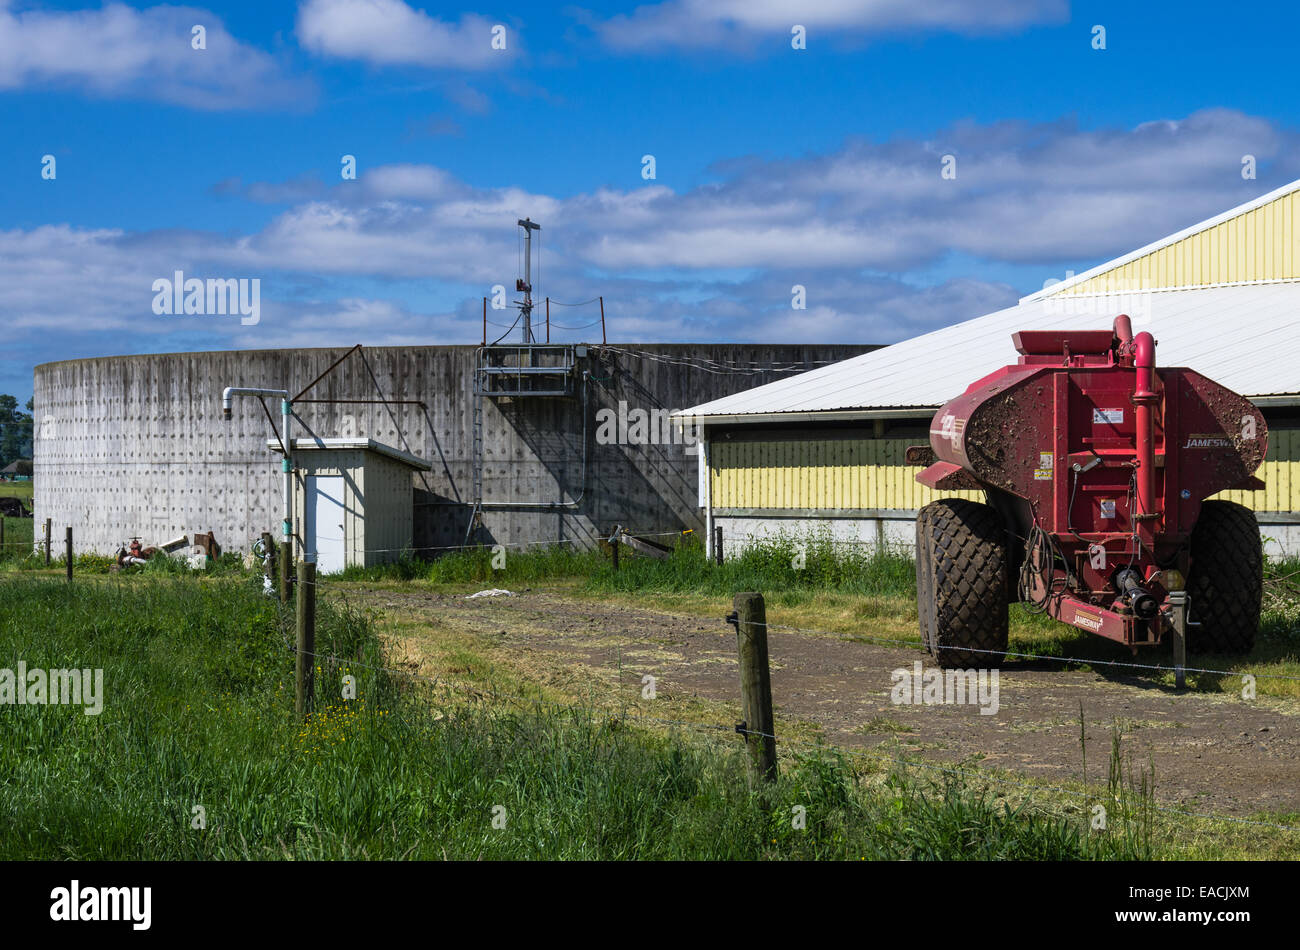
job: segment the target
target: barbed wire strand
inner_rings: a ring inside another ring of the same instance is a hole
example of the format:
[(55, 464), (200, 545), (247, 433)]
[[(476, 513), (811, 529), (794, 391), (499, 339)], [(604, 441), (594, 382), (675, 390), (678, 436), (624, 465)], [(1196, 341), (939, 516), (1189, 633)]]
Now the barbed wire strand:
[[(1003, 777), (987, 772), (942, 765), (871, 750), (863, 750), (832, 746), (839, 751), (851, 755), (898, 763), (910, 767), (935, 770), (1033, 790), (1047, 790), (1088, 800), (1104, 796), (1048, 783), (1031, 783)], [(781, 745), (793, 745), (825, 750), (827, 745), (749, 729), (742, 726), (655, 717), (624, 711), (616, 717), (620, 720), (678, 726), (718, 732), (729, 732), (771, 739)], [(304, 655), (337, 663), (405, 677), (463, 694), (471, 693), (470, 687), (459, 687), (447, 681), (391, 667), (382, 667), (326, 653), (305, 650)], [(1300, 825), (1286, 825), (1211, 813), (1200, 813), (1153, 803), (1152, 810), (1187, 818), (1229, 822), (1291, 832), (1300, 832)], [(492, 699), (520, 702), (529, 705), (543, 705), (558, 709), (594, 712), (596, 707), (501, 692), (493, 686)], [(478, 698), (486, 691), (479, 689), (471, 692)]]

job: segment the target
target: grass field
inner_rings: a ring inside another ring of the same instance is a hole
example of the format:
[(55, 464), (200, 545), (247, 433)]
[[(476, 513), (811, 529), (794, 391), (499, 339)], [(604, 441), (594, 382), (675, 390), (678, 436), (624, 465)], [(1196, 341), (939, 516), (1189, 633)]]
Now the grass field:
[[(0, 576), (0, 658), (21, 658), (29, 668), (103, 668), (104, 711), (95, 717), (68, 706), (6, 706), (0, 723), (0, 858), (525, 858), (662, 859), (1103, 858), (1125, 859), (1287, 856), (1294, 846), (1265, 831), (1250, 834), (1155, 811), (1145, 776), (1117, 772), (1108, 789), (1085, 791), (1111, 810), (1111, 833), (1090, 834), (1083, 800), (1055, 793), (1007, 794), (996, 783), (933, 777), (823, 749), (782, 749), (782, 779), (770, 789), (751, 782), (742, 745), (726, 733), (611, 716), (575, 695), (500, 676), (470, 643), (445, 642), (454, 675), (438, 688), (373, 668), (393, 665), (369, 615), (331, 592), (359, 579), (379, 590), (469, 591), (482, 586), (550, 586), (570, 596), (713, 613), (741, 588), (767, 592), (770, 620), (838, 636), (877, 635), (915, 642), (914, 574), (910, 558), (813, 549), (797, 571), (781, 547), (753, 550), (718, 567), (687, 546), (665, 561), (626, 556), (617, 574), (600, 552), (578, 553), (562, 546), (509, 555), (504, 570), (493, 570), (490, 551), (470, 551), (423, 563), (414, 559), (324, 582), (319, 607), (318, 652), (346, 659), (319, 664), (316, 715), (305, 726), (293, 716), (292, 620), (230, 556), (210, 575), (196, 576), (168, 561), (129, 575), (107, 575), (91, 560), (71, 587), (30, 560)], [(1012, 646), (1085, 657), (1109, 645), (1019, 611), (1014, 615)], [(1269, 609), (1256, 653), (1239, 663), (1294, 669), (1300, 617), (1285, 600)], [(344, 676), (356, 676), (356, 698), (344, 698)], [(493, 700), (500, 694), (539, 696), (540, 702)], [(1296, 564), (1272, 564), (1275, 578), (1296, 570)], [(806, 810), (806, 828), (793, 823), (796, 806)], [(1196, 686), (1219, 689), (1211, 677)]]
[[(305, 727), (293, 717), (292, 659), (286, 648), (287, 619), (251, 579), (145, 576), (65, 582), (12, 574), (0, 582), (0, 656), (22, 656), (29, 668), (103, 668), (103, 712), (93, 717), (72, 706), (12, 706), (0, 718), (0, 858), (158, 859), (225, 858), (832, 858), (1149, 858), (1167, 854), (1142, 796), (1122, 784), (1114, 789), (1122, 832), (1091, 836), (1081, 820), (1039, 813), (956, 783), (924, 784), (906, 776), (858, 770), (830, 748), (790, 758), (780, 783), (767, 789), (750, 783), (743, 751), (696, 737), (601, 716), (583, 708), (509, 707), (458, 699), (439, 701), (407, 682), (366, 668), (382, 661), (378, 640), (362, 614), (321, 603), (317, 650), (349, 659), (319, 666), (317, 715)], [(342, 698), (345, 675), (357, 676), (356, 699)], [(806, 828), (791, 820), (796, 805), (806, 810)]]
[[(23, 518), (3, 517), (5, 543), (0, 549), (0, 563), (19, 560), (28, 556), (32, 550), (33, 530), (33, 518)], [(20, 482), (0, 481), (0, 497), (16, 497), (22, 499), (27, 508), (31, 508), (33, 484), (31, 481)]]

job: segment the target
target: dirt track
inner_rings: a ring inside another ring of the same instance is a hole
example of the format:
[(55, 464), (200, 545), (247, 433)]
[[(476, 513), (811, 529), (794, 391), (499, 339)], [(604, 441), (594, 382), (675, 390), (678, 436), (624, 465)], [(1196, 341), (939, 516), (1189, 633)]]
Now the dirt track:
[[(924, 657), (921, 651), (776, 630), (769, 637), (778, 734), (796, 720), (815, 724), (829, 742), (849, 748), (879, 748), (942, 763), (978, 761), (1056, 783), (1081, 778), (1080, 702), (1086, 723), (1088, 781), (1104, 783), (1114, 721), (1124, 725), (1124, 751), (1136, 769), (1154, 762), (1156, 799), (1190, 808), (1228, 813), (1300, 812), (1300, 710), (1294, 702), (1266, 699), (1248, 703), (1224, 694), (1184, 694), (1121, 674), (1071, 671), (1046, 661), (1008, 662), (1000, 676), (1000, 707), (995, 715), (981, 715), (977, 706), (894, 705), (890, 700), (891, 672)], [(429, 637), (443, 626), (490, 636), (497, 655), (529, 656), (536, 661), (585, 665), (597, 676), (632, 687), (645, 672), (655, 675), (660, 698), (670, 703), (690, 696), (735, 704), (738, 690), (734, 631), (721, 621), (528, 591), (511, 597), (470, 599), (440, 594), (374, 591), (366, 598), (372, 607), (393, 609), (431, 622)]]

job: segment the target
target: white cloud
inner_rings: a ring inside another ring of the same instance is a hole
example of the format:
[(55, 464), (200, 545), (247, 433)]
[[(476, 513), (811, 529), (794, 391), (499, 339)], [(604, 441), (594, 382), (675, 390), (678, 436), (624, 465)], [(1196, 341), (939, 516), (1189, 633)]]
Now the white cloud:
[(938, 31), (974, 34), (1008, 31), (1042, 23), (1060, 22), (1068, 17), (1068, 0), (984, 0), (978, 4), (963, 0), (808, 0), (795, 5), (785, 0), (666, 0), (638, 7), (630, 14), (618, 15), (602, 21), (588, 14), (584, 17), (608, 47), (625, 50), (649, 50), (661, 48), (747, 47), (766, 38), (780, 37), (788, 41), (794, 24), (805, 26), (813, 43), (817, 32), (830, 39), (904, 31)]
[(301, 44), (310, 51), (335, 58), (358, 60), (377, 66), (417, 66), (433, 68), (476, 69), (503, 65), (513, 57), (517, 42), (515, 32), (507, 28), (505, 50), (493, 49), (493, 29), (499, 22), (474, 14), (464, 14), (455, 22), (438, 19), (399, 0), (304, 0), (298, 10), (297, 35)]
[[(35, 10), (14, 12), (8, 0), (0, 0), (0, 90), (34, 87), (68, 88), (107, 98), (141, 98), (210, 110), (259, 107), (300, 103), (314, 95), (314, 86), (305, 80), (290, 77), (272, 56), (232, 37), (217, 16), (209, 11), (187, 7), (157, 6), (139, 10), (114, 2), (100, 8), (58, 12)], [(191, 48), (193, 26), (204, 26), (206, 49)]]
[[(538, 295), (576, 302), (604, 293), (612, 339), (889, 342), (1005, 306), (1047, 279), (1116, 256), (1300, 177), (1297, 134), (1241, 113), (1217, 110), (1126, 129), (1081, 130), (1072, 122), (962, 124), (925, 139), (849, 143), (830, 153), (783, 160), (739, 159), (717, 166), (718, 183), (679, 193), (661, 184), (564, 196), (471, 185), (440, 168), (415, 163), (363, 168), (357, 181), (324, 185), (307, 176), (282, 184), (226, 184), (225, 194), (278, 197), (290, 203), (258, 230), (242, 235), (186, 230), (128, 232), (57, 225), (0, 232), (0, 311), (17, 347), (39, 342), (53, 359), (63, 354), (67, 336), (90, 328), (112, 332), (111, 349), (159, 349), (161, 338), (206, 332), (211, 346), (415, 341), (472, 342), (480, 332), (477, 297), (518, 277), (515, 219), (528, 215), (543, 224)], [(233, 320), (156, 317), (150, 310), (152, 280), (178, 269), (191, 276), (262, 278), (262, 322), (243, 329)], [(591, 307), (553, 312), (556, 322), (576, 327), (598, 316)], [(1240, 156), (1256, 155), (1263, 180), (1242, 181)], [(957, 155), (957, 180), (940, 178), (940, 156)], [(807, 311), (789, 308), (793, 284), (807, 287)], [(1030, 274), (1025, 286), (1007, 286), (1007, 273)]]

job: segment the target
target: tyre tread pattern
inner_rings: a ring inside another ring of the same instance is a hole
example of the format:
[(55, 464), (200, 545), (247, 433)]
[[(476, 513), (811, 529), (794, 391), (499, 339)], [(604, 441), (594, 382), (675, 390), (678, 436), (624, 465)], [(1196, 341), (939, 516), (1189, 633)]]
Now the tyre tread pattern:
[(1263, 553), (1257, 518), (1252, 510), (1232, 501), (1205, 501), (1191, 537), (1191, 563), (1187, 585), (1190, 601), (1190, 618), (1201, 625), (1189, 629), (1187, 646), (1196, 652), (1227, 653), (1244, 653), (1252, 650), (1260, 619), (1263, 588)]
[[(1006, 534), (1001, 516), (991, 506), (962, 499), (948, 499), (930, 503), (918, 514), (918, 531), (928, 543), (927, 586), (934, 607), (921, 625), (929, 628), (929, 648), (943, 668), (996, 668), (1002, 664), (1009, 637)], [(925, 596), (918, 586), (918, 597)]]

